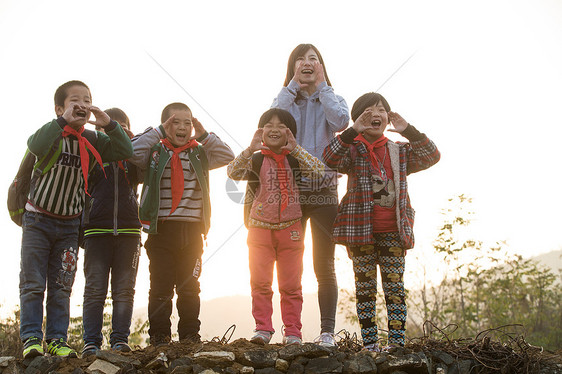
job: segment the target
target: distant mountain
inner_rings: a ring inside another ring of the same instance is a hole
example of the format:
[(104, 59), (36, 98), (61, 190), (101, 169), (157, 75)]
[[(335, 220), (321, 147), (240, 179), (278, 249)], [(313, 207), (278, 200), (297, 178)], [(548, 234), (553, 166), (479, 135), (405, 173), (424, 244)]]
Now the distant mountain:
[(562, 249), (557, 250), (553, 251), (530, 258), (537, 261), (541, 264), (551, 268), (555, 273), (562, 269)]

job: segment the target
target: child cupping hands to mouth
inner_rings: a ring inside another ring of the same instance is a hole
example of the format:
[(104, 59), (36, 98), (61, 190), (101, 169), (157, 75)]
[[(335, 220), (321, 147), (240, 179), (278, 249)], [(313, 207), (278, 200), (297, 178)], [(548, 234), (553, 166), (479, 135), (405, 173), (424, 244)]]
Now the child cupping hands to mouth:
[[(77, 85), (70, 87), (67, 91), (68, 95), (65, 100), (63, 106), (57, 105), (55, 107), (55, 111), (57, 115), (65, 120), (69, 126), (77, 130), (79, 129), (87, 123), (97, 126), (105, 127), (110, 124), (110, 117), (104, 112), (97, 107), (91, 105), (91, 99), (89, 89), (82, 86)], [(92, 113), (95, 117), (95, 120), (89, 120)]]

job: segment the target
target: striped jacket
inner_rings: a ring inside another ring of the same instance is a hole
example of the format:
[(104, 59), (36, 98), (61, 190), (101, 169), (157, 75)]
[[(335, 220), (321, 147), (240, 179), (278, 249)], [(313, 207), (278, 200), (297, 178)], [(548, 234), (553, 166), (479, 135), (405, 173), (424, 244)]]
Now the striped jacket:
[[(369, 154), (364, 144), (354, 140), (358, 134), (353, 128), (349, 128), (340, 135), (334, 138), (324, 150), (323, 158), (327, 166), (348, 175), (348, 181), (347, 192), (340, 202), (333, 229), (333, 239), (336, 243), (348, 246), (358, 246), (372, 244), (374, 240), (372, 217), (374, 205), (371, 176), (375, 172), (369, 160)], [(404, 249), (413, 248), (414, 244), (413, 228), (415, 212), (410, 203), (407, 188), (407, 175), (430, 167), (439, 161), (440, 154), (434, 143), (410, 124), (401, 135), (407, 138), (410, 143), (388, 141), (387, 145), (393, 172), (397, 199), (396, 204), (396, 214), (400, 237)]]
[[(74, 136), (60, 137), (66, 124), (65, 118), (60, 117), (44, 125), (29, 138), (27, 144), (30, 151), (39, 159), (45, 156), (49, 151), (56, 139), (60, 139), (57, 153), (55, 153), (56, 161), (49, 170), (38, 178), (34, 192), (26, 206), (26, 210), (39, 211), (60, 218), (70, 218), (79, 216), (82, 212), (85, 200), (84, 181), (81, 165), (78, 140)], [(103, 162), (113, 161), (125, 159), (131, 156), (133, 151), (130, 139), (117, 122), (111, 121), (105, 129), (107, 133), (95, 132), (86, 129), (82, 135), (86, 138), (98, 137), (94, 146), (99, 153)], [(94, 165), (94, 157), (90, 154), (90, 167)]]
[[(162, 177), (171, 157), (160, 141), (166, 137), (165, 128), (161, 125), (156, 128), (149, 127), (144, 133), (136, 136), (132, 139), (134, 149), (133, 156), (127, 160), (138, 167), (145, 173), (143, 186), (140, 201), (139, 217), (144, 231), (149, 234), (156, 234), (161, 201), (160, 190)], [(224, 166), (234, 159), (234, 155), (229, 146), (213, 133), (206, 133), (196, 140), (203, 144), (187, 151), (192, 171), (184, 170), (184, 177), (188, 174), (190, 179), (196, 178), (202, 193), (202, 214), (201, 218), (203, 233), (206, 237), (210, 226), (211, 206), (209, 191), (209, 170)]]

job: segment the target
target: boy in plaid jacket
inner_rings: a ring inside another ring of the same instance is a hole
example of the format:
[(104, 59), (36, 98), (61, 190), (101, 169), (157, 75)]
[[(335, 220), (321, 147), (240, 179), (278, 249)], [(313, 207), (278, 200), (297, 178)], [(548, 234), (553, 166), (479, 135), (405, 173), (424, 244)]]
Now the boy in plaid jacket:
[[(340, 203), (333, 230), (334, 242), (346, 246), (353, 262), (356, 284), (357, 311), (364, 345), (369, 350), (379, 351), (375, 304), (376, 294), (377, 264), (380, 268), (388, 315), (389, 346), (403, 346), (405, 342), (405, 323), (407, 314), (403, 278), (406, 250), (414, 247), (413, 229), (414, 213), (408, 197), (406, 175), (429, 168), (440, 160), (440, 154), (433, 142), (402, 118), (398, 113), (392, 112), (386, 99), (378, 93), (366, 93), (354, 103), (351, 114), (354, 125), (332, 140), (324, 151), (323, 157), (327, 166), (348, 175), (347, 192)], [(409, 143), (393, 142), (384, 136), (384, 130), (391, 121), (393, 126), (389, 131), (397, 132), (408, 139)]]

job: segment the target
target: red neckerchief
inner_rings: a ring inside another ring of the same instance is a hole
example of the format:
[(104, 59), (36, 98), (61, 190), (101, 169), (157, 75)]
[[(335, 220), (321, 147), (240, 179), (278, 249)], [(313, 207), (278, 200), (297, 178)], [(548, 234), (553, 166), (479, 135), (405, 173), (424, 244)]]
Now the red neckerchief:
[(376, 156), (375, 149), (378, 148), (384, 147), (388, 141), (388, 138), (382, 135), (372, 143), (367, 141), (361, 133), (354, 139), (364, 144), (369, 152), (370, 160), (372, 165), (375, 170), (381, 170), (381, 163)]
[(182, 198), (184, 189), (184, 180), (183, 169), (179, 155), (179, 153), (189, 148), (194, 148), (198, 146), (197, 140), (192, 139), (186, 144), (180, 147), (176, 147), (167, 139), (162, 139), (161, 141), (169, 150), (174, 151), (170, 162), (171, 168), (171, 182), (172, 204), (170, 214), (174, 212)]
[(261, 150), (261, 152), (264, 156), (272, 158), (275, 162), (277, 167), (277, 176), (280, 188), (281, 196), (281, 212), (287, 207), (288, 203), (288, 186), (289, 182), (287, 172), (285, 165), (285, 160), (290, 151), (283, 149), (280, 155), (270, 150)]
[(77, 139), (79, 143), (79, 149), (81, 164), (82, 171), (84, 179), (85, 186), (85, 190), (86, 194), (91, 195), (87, 192), (88, 187), (89, 155), (88, 150), (92, 153), (96, 161), (97, 161), (105, 175), (105, 171), (102, 162), (101, 157), (93, 145), (85, 138), (81, 135), (84, 130), (83, 126), (78, 130), (74, 129), (68, 125), (66, 125), (63, 130), (62, 136), (67, 137), (70, 135), (74, 135)]

